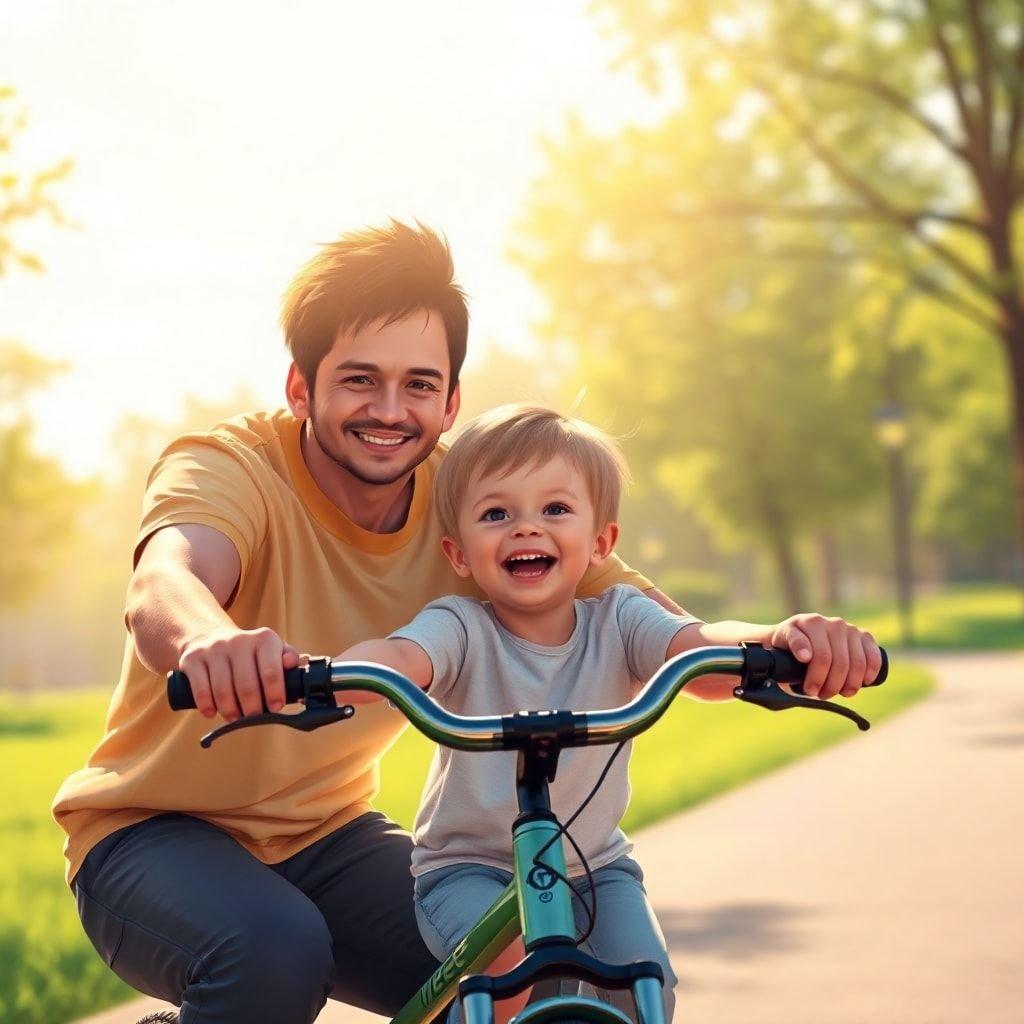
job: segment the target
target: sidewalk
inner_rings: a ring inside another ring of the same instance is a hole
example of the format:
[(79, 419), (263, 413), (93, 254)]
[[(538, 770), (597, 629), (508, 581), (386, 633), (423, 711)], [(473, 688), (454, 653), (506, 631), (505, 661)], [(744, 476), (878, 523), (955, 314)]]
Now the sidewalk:
[[(640, 833), (636, 848), (681, 981), (676, 1019), (687, 1024), (936, 1024), (1020, 1024), (1024, 1019), (1024, 874), (1019, 867), (1024, 830), (1024, 654), (949, 654), (921, 659), (938, 677), (937, 693), (908, 712), (862, 735), (851, 726), (851, 740)], [(156, 1003), (146, 999), (89, 1019), (88, 1024), (131, 1024)], [(319, 1024), (367, 1024), (384, 1019), (329, 1002)]]

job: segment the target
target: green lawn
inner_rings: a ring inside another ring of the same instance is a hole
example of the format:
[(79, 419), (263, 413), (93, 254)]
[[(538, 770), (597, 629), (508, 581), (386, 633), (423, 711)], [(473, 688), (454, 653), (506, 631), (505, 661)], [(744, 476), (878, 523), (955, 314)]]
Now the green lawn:
[[(69, 891), (64, 887), (61, 836), (48, 814), (49, 803), (62, 778), (82, 764), (101, 731), (108, 694), (94, 691), (26, 700), (0, 694), (0, 775), (8, 781), (8, 798), (0, 810), (0, 1018), (4, 1024), (61, 1024), (129, 997), (132, 993), (103, 964), (82, 933)], [(680, 700), (652, 732), (639, 740), (632, 764), (633, 796), (626, 828), (635, 828), (722, 791), (837, 740), (856, 742), (861, 735), (850, 722), (820, 714), (769, 714), (743, 704), (711, 705)], [(431, 744), (409, 729), (390, 752), (384, 764), (384, 788), (377, 805), (405, 825), (410, 825), (431, 752)], [(922, 670), (898, 665), (891, 684), (858, 698), (858, 708), (874, 722), (917, 699), (927, 691), (929, 682)]]
[[(913, 647), (925, 649), (1024, 649), (1024, 596), (1019, 589), (1008, 585), (983, 583), (959, 585), (937, 593), (915, 596), (913, 610)], [(900, 630), (898, 618), (892, 601), (875, 601), (848, 602), (828, 611), (869, 630), (884, 647), (899, 647)], [(779, 607), (753, 606), (730, 614), (746, 621), (762, 622), (777, 621), (784, 614)]]

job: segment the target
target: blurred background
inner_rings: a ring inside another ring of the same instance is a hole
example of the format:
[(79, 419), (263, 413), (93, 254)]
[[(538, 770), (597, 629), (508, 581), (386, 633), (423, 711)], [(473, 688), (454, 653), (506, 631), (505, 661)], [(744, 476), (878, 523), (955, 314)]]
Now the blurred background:
[[(623, 438), (635, 480), (623, 512), (622, 554), (695, 614), (765, 620), (809, 608), (856, 617), (889, 644), (941, 647), (1024, 645), (1024, 298), (1021, 269), (1024, 192), (1024, 13), (1018, 0), (564, 0), (560, 3), (279, 3), (8, 0), (0, 9), (0, 529), (0, 736), (38, 754), (45, 727), (13, 710), (60, 689), (59, 706), (87, 724), (52, 755), (62, 770), (40, 787), (40, 801), (89, 751), (123, 655), (123, 601), (142, 492), (151, 463), (172, 437), (245, 410), (282, 404), (287, 358), (276, 320), (282, 288), (317, 244), (360, 224), (418, 218), (447, 233), (472, 314), (462, 419), (499, 402), (531, 398), (574, 410)], [(7, 912), (18, 896), (3, 889), (1, 991), (32, 940)], [(13, 844), (37, 828), (29, 812), (4, 831)], [(94, 955), (69, 946), (60, 973)]]

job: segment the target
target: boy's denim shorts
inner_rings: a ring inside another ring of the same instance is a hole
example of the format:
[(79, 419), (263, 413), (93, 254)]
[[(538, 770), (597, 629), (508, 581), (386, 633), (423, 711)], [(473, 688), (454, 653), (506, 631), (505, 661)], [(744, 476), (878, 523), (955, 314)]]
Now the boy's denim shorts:
[[(659, 961), (665, 973), (665, 999), (666, 1021), (672, 1020), (676, 979), (670, 963), (663, 934), (647, 898), (640, 866), (630, 857), (624, 856), (592, 872), (597, 893), (597, 916), (594, 930), (581, 948), (592, 956), (610, 963), (628, 963), (639, 959)], [(444, 959), (477, 922), (512, 880), (512, 872), (481, 864), (459, 863), (430, 871), (417, 877), (414, 885), (416, 917), (424, 943), (438, 959)], [(600, 992), (599, 996), (633, 1017), (635, 1012), (630, 992)], [(574, 896), (573, 902), (577, 928), (582, 933), (587, 924), (587, 913)], [(589, 904), (591, 896), (586, 876), (572, 879)], [(448, 1021), (455, 1021), (460, 1018), (454, 1011)]]

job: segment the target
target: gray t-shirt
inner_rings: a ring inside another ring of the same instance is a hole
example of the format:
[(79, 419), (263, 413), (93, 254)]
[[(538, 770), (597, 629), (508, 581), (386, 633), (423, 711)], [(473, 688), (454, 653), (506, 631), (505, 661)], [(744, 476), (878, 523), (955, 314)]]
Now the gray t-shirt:
[[(463, 597), (448, 597), (429, 603), (413, 621), (390, 635), (416, 642), (428, 654), (434, 670), (429, 694), (446, 708), (461, 715), (482, 716), (543, 709), (598, 710), (624, 705), (663, 663), (670, 640), (681, 627), (700, 620), (673, 615), (631, 585), (615, 585), (595, 598), (575, 601), (576, 623), (572, 637), (562, 646), (541, 646), (513, 635), (498, 622), (489, 603)], [(511, 827), (518, 812), (515, 793), (516, 751), (466, 752), (439, 746), (434, 755), (414, 827), (413, 875), (456, 863), (473, 862), (510, 870), (512, 862)], [(600, 790), (570, 829), (592, 869), (608, 864), (632, 848), (618, 825), (629, 801), (628, 747), (619, 755)], [(587, 797), (615, 747), (603, 745), (562, 751), (555, 782), (550, 787), (552, 809), (564, 822)], [(573, 851), (566, 847), (569, 874), (581, 874), (584, 869)]]

